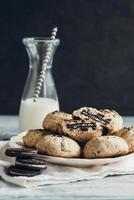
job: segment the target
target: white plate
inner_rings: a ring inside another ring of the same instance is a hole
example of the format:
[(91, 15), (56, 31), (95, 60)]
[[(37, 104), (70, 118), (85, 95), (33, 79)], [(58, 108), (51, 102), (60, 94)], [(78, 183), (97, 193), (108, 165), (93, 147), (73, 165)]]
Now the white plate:
[[(39, 155), (38, 153), (39, 157), (40, 157), (44, 159), (48, 162), (50, 163), (63, 165), (79, 167), (86, 167), (96, 165), (102, 165), (115, 162), (118, 162), (122, 160), (127, 159), (133, 155), (134, 153), (130, 153), (130, 154), (123, 156), (116, 157), (112, 158), (108, 158), (94, 159), (75, 158), (65, 158), (49, 156), (43, 155)], [(25, 131), (16, 136), (12, 137), (9, 142), (9, 146), (11, 147), (15, 147), (19, 148), (23, 146), (23, 142), (22, 137), (28, 132), (26, 131)]]

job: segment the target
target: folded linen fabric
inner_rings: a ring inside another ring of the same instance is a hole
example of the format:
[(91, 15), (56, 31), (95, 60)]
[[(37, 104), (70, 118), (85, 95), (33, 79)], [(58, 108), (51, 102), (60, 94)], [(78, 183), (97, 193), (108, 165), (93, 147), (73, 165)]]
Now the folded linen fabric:
[(9, 163), (14, 163), (14, 159), (4, 156), (4, 150), (7, 146), (9, 142), (1, 141), (0, 142), (0, 175), (2, 179), (8, 182), (24, 187), (35, 187), (41, 185), (56, 184), (73, 182), (78, 181), (94, 179), (98, 179), (103, 178), (109, 175), (114, 175), (133, 174), (134, 172), (134, 154), (132, 154), (129, 158), (125, 158), (125, 159), (119, 162), (107, 164), (106, 165), (94, 166), (87, 168), (80, 168), (65, 166), (50, 164), (48, 162), (48, 166), (46, 170), (44, 171), (39, 175), (32, 177), (26, 177), (22, 176), (18, 177), (12, 177), (6, 174), (6, 168), (11, 164)]

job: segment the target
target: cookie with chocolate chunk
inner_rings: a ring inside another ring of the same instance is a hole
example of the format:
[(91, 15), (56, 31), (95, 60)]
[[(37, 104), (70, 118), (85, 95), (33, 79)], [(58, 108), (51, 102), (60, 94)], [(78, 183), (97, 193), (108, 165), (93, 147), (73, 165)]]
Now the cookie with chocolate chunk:
[(58, 132), (60, 131), (59, 126), (59, 124), (65, 120), (68, 120), (72, 119), (72, 115), (71, 114), (63, 113), (65, 112), (56, 111), (55, 112), (49, 113), (45, 118), (43, 121), (42, 125), (43, 127), (44, 128), (51, 131)]
[(100, 125), (104, 127), (104, 132), (107, 133), (105, 132), (112, 134), (117, 131), (121, 129), (123, 125), (123, 120), (122, 118), (116, 111), (105, 109), (98, 110), (94, 108), (88, 107), (83, 107), (79, 109), (74, 111), (73, 113), (73, 117), (74, 119), (89, 120), (87, 119), (94, 121), (94, 122), (98, 122)]
[(48, 114), (47, 117), (46, 117), (43, 122), (43, 126), (44, 128), (52, 131), (56, 131), (59, 134), (61, 134), (69, 137), (79, 142), (88, 141), (88, 140), (102, 135), (102, 129), (103, 129), (101, 125), (95, 121), (89, 120), (73, 120), (72, 115), (61, 112), (55, 112)]
[(44, 136), (43, 137), (36, 145), (36, 149), (37, 149), (39, 153), (51, 156), (62, 157), (71, 158), (76, 157), (80, 157), (81, 153), (81, 149), (78, 143), (71, 139), (67, 137), (61, 135), (53, 134), (49, 134)]
[(94, 121), (90, 120), (84, 120), (86, 121), (80, 120), (65, 120), (59, 124), (59, 129), (62, 134), (71, 138), (78, 142), (84, 142), (94, 138), (98, 137), (102, 135), (102, 126), (98, 123)]
[(134, 152), (134, 126), (130, 126), (132, 127), (126, 127), (120, 130), (113, 135), (115, 135), (120, 137), (124, 139), (127, 143), (129, 148), (129, 152)]
[(99, 115), (97, 118), (98, 110), (96, 108), (86, 107), (82, 107), (82, 108), (75, 110), (74, 110), (72, 115), (74, 119), (89, 120), (89, 119), (96, 120), (94, 121), (100, 122), (99, 117)]
[(46, 134), (46, 131), (42, 129), (35, 129), (33, 130), (29, 130), (25, 136), (23, 136), (23, 142), (26, 147), (32, 148), (33, 147), (34, 148), (39, 140), (43, 137), (44, 134)]
[(102, 109), (98, 111), (101, 112), (102, 115), (104, 115), (103, 119), (106, 121), (106, 126), (109, 131), (110, 134), (113, 134), (118, 131), (123, 127), (123, 119), (119, 113), (115, 112), (117, 111), (106, 109)]
[(128, 153), (128, 146), (124, 139), (120, 138), (116, 136), (102, 136), (95, 139), (91, 139), (93, 140), (88, 141), (83, 150), (83, 154), (84, 158), (90, 158), (88, 159), (97, 158), (106, 158), (111, 157), (120, 156), (124, 155)]

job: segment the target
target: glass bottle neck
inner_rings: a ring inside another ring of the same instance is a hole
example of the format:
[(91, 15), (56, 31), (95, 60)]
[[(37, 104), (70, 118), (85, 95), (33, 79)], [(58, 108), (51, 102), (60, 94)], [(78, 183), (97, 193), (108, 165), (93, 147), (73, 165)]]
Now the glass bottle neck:
[(28, 53), (29, 59), (29, 66), (30, 68), (25, 86), (22, 99), (25, 100), (31, 98), (33, 98), (35, 89), (37, 84), (37, 81), (39, 77), (42, 68), (43, 68), (45, 56), (46, 56), (46, 52), (50, 43), (51, 42), (52, 47), (50, 57), (45, 75), (43, 79), (43, 81), (40, 93), (39, 98), (48, 98), (53, 99), (57, 101), (57, 93), (55, 87), (55, 85), (51, 71), (52, 67), (52, 63), (54, 54), (56, 50), (56, 48), (59, 44), (60, 43), (59, 39), (52, 40), (52, 42), (50, 39), (38, 38), (24, 38), (23, 41), (24, 44)]
[(38, 68), (39, 70), (43, 68), (44, 66), (44, 62), (46, 54), (47, 49), (51, 42), (51, 53), (47, 68), (48, 69), (50, 69), (52, 67), (53, 57), (57, 47), (59, 44), (59, 39), (56, 39), (52, 41), (48, 38), (24, 38), (23, 41), (24, 44), (28, 53), (29, 57), (29, 67), (32, 68)]

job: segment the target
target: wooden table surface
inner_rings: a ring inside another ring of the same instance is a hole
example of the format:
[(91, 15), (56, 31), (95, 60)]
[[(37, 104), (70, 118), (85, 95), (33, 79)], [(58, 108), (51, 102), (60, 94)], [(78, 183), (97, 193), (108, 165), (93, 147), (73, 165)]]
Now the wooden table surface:
[[(4, 182), (0, 177), (0, 200), (8, 200), (15, 199), (13, 200), (24, 199), (26, 200), (33, 199), (43, 200), (41, 199), (50, 200), (52, 199), (57, 200), (63, 200), (70, 199), (72, 200), (77, 199), (79, 200), (90, 199), (94, 200), (99, 199), (103, 200), (103, 199), (107, 200), (120, 199), (134, 200), (134, 175), (126, 175), (124, 176), (113, 176), (98, 180), (81, 181), (72, 183), (43, 186), (31, 189), (23, 188)], [(18, 117), (16, 116), (0, 116), (0, 140), (5, 139), (12, 136), (18, 133)], [(132, 124), (134, 124), (134, 117), (124, 117), (124, 120), (125, 126)]]

